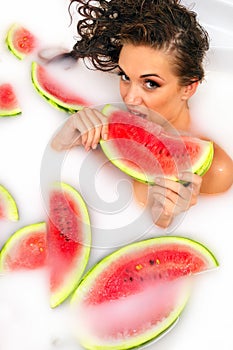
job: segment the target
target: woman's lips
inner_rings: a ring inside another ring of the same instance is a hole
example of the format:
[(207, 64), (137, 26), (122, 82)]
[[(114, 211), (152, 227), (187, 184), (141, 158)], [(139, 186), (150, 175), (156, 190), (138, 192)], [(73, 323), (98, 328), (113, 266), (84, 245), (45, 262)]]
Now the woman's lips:
[(148, 116), (147, 115), (146, 113), (143, 113), (140, 111), (129, 108), (128, 109), (128, 110), (130, 113), (135, 115), (144, 119)]

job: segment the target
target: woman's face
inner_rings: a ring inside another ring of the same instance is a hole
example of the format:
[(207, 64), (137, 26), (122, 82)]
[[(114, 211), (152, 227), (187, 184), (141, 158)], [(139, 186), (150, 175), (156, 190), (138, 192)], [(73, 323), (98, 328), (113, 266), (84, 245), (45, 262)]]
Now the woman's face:
[(172, 65), (171, 60), (167, 54), (160, 50), (156, 50), (150, 47), (144, 46), (135, 46), (131, 44), (125, 44), (122, 49), (119, 58), (120, 91), (123, 101), (132, 111), (139, 112), (145, 107), (149, 109), (157, 112), (170, 122), (175, 125), (177, 121), (185, 115), (188, 109), (187, 106), (187, 100), (189, 96), (189, 88), (186, 86), (180, 86), (178, 77), (173, 72), (171, 68)]

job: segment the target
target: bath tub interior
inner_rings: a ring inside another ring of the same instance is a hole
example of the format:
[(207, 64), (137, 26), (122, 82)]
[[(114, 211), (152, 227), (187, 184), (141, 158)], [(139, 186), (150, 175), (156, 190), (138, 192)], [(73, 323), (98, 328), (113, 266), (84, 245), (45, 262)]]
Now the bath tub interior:
[[(12, 22), (19, 22), (25, 25), (40, 38), (41, 47), (59, 46), (69, 48), (73, 41), (74, 29), (67, 12), (68, 0), (56, 0), (33, 2), (13, 0), (0, 5), (2, 16), (0, 27), (1, 38), (0, 45), (0, 78), (2, 82), (11, 82), (14, 86), (23, 111), (21, 116), (14, 118), (0, 118), (1, 175), (0, 182), (10, 190), (19, 206), (20, 220), (16, 222), (0, 221), (0, 247), (4, 244), (8, 237), (19, 228), (45, 219), (47, 210), (44, 200), (44, 182), (53, 179), (54, 174), (64, 181), (81, 190), (88, 204), (97, 234), (89, 267), (110, 251), (135, 239), (149, 237), (154, 235), (169, 234), (185, 235), (206, 244), (216, 255), (220, 263), (220, 269), (197, 277), (191, 299), (175, 327), (157, 343), (148, 345), (148, 349), (168, 350), (173, 349), (220, 348), (229, 349), (233, 347), (231, 313), (233, 284), (231, 276), (231, 246), (233, 228), (232, 209), (233, 189), (218, 196), (201, 196), (197, 205), (184, 215), (169, 229), (165, 232), (153, 226), (149, 213), (138, 206), (132, 196), (131, 180), (116, 169), (104, 163), (100, 150), (87, 155), (82, 149), (75, 149), (65, 154), (56, 154), (51, 151), (49, 144), (52, 137), (68, 116), (65, 113), (52, 107), (33, 88), (30, 78), (30, 69), (31, 61), (37, 58), (36, 54), (22, 61), (17, 60), (7, 49), (4, 40), (4, 34)], [(16, 275), (0, 276), (0, 321), (1, 337), (0, 346), (5, 350), (17, 349), (22, 350), (82, 350), (70, 331), (69, 314), (66, 303), (53, 311), (48, 306), (48, 293), (44, 271)], [(197, 93), (190, 102), (197, 129), (223, 147), (233, 158), (232, 118), (233, 40), (233, 1), (219, 0), (184, 1), (197, 12), (200, 20), (210, 33), (211, 47), (205, 64), (206, 76)], [(67, 80), (72, 88), (96, 105), (112, 102), (120, 102), (117, 77), (88, 70), (81, 63), (69, 70), (60, 70), (55, 68), (62, 79)], [(94, 197), (89, 193), (84, 180), (79, 188), (80, 167), (88, 167), (91, 161), (96, 162), (94, 189)], [(116, 236), (116, 231), (124, 231), (124, 236)], [(108, 204), (115, 209), (109, 214)], [(134, 225), (137, 218), (141, 218), (140, 224)], [(59, 163), (59, 172), (55, 165)]]

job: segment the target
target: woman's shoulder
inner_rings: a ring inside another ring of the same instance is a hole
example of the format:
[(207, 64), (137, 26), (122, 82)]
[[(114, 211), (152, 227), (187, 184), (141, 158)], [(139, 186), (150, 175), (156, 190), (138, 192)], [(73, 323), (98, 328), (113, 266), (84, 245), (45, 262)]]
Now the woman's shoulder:
[(207, 173), (203, 177), (201, 189), (201, 193), (213, 194), (222, 193), (228, 190), (232, 186), (233, 182), (233, 161), (229, 155), (218, 145), (214, 142), (214, 155), (212, 164), (210, 168)]

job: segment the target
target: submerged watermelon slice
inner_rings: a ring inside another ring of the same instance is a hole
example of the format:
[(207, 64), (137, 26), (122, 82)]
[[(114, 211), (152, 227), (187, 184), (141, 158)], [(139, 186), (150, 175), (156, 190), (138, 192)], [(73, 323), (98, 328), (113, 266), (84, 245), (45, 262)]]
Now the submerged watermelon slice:
[(49, 197), (49, 203), (48, 234), (48, 262), (50, 270), (51, 307), (55, 307), (64, 301), (77, 286), (86, 266), (89, 257), (91, 241), (91, 233), (89, 217), (85, 203), (80, 195), (74, 188), (67, 184), (63, 183), (56, 183), (51, 190)]
[(16, 116), (17, 115), (21, 114), (21, 109), (18, 102), (16, 95), (13, 88), (11, 84), (7, 83), (0, 85), (0, 117)]
[(33, 61), (31, 69), (31, 76), (33, 84), (35, 88), (50, 104), (56, 108), (63, 110), (69, 113), (73, 113), (81, 109), (85, 106), (90, 105), (86, 100), (76, 94), (72, 91), (64, 87), (61, 82), (58, 82), (56, 78), (51, 75), (45, 67)]
[(4, 186), (0, 185), (0, 219), (4, 219), (12, 221), (17, 221), (19, 218), (18, 208), (16, 203), (13, 197), (10, 193)]
[(6, 43), (9, 49), (17, 58), (21, 60), (23, 59), (34, 51), (37, 46), (37, 40), (36, 38), (30, 31), (19, 24), (15, 23), (10, 28), (7, 33), (6, 39)]
[(31, 270), (44, 267), (46, 264), (47, 249), (46, 246), (46, 224), (42, 222), (23, 227), (14, 233), (7, 241), (3, 247), (0, 254), (0, 270), (4, 272), (11, 271), (27, 270)]
[(211, 165), (213, 157), (213, 143), (208, 141), (204, 141), (194, 137), (170, 134), (154, 123), (125, 111), (116, 108), (110, 105), (106, 105), (102, 112), (109, 117), (109, 133), (107, 141), (101, 140), (100, 143), (105, 154), (113, 164), (119, 168), (124, 172), (140, 181), (152, 184), (154, 184), (156, 176), (162, 176), (176, 180), (178, 179), (181, 172), (190, 171), (199, 175), (204, 175)]
[(131, 244), (122, 248), (106, 257), (91, 269), (83, 279), (73, 295), (71, 303), (77, 322), (76, 333), (81, 344), (87, 349), (109, 349), (116, 350), (137, 347), (156, 338), (171, 327), (182, 311), (188, 299), (187, 281), (189, 276), (218, 266), (218, 262), (212, 253), (204, 246), (198, 242), (183, 237), (163, 236)]

